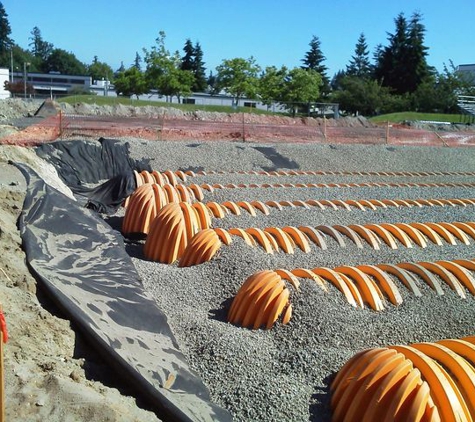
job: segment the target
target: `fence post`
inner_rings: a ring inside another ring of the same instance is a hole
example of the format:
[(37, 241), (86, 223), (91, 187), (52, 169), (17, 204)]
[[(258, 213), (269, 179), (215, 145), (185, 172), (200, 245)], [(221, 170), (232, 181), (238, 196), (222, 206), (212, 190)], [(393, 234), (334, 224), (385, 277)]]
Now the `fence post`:
[(390, 143), (389, 142), (389, 127), (390, 129), (389, 121), (387, 121), (386, 130), (386, 144)]
[(164, 110), (161, 114), (161, 115), (159, 118), (159, 127), (157, 130), (157, 135), (158, 141), (162, 141), (163, 139), (163, 132), (165, 116), (165, 112)]
[(245, 130), (245, 114), (243, 111), (242, 116), (242, 139), (244, 143), (246, 141)]
[(323, 118), (324, 128), (324, 134), (323, 132), (325, 142), (329, 141), (327, 139), (327, 128), (326, 117), (324, 114)]
[(59, 113), (59, 136), (62, 141), (63, 129), (63, 125), (62, 114), (62, 110), (60, 110)]

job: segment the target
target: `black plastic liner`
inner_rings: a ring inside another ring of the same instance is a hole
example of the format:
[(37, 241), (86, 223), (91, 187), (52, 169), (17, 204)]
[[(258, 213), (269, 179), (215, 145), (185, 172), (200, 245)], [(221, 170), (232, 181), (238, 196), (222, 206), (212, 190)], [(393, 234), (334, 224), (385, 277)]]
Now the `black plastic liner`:
[(228, 412), (210, 402), (209, 392), (198, 376), (188, 366), (168, 325), (166, 317), (143, 288), (141, 281), (130, 258), (127, 254), (121, 237), (97, 215), (48, 185), (32, 170), (26, 165), (16, 164), (25, 176), (28, 185), (26, 198), (19, 222), (21, 235), (29, 266), (53, 299), (112, 366), (152, 404), (160, 417), (166, 420), (203, 421), (232, 420)]
[(97, 183), (103, 180), (108, 180), (118, 175), (135, 171), (145, 170), (152, 171), (148, 160), (137, 161), (129, 157), (129, 143), (122, 143), (116, 140), (101, 138), (97, 141), (57, 141), (52, 143), (44, 144), (35, 148), (36, 154), (40, 157), (53, 164), (56, 168), (60, 177), (71, 189), (74, 192), (77, 187), (84, 187), (84, 183)]
[[(101, 138), (97, 141), (59, 141), (39, 146), (35, 150), (38, 156), (54, 165), (61, 179), (72, 191), (76, 195), (86, 199), (77, 198), (87, 207), (102, 213), (114, 213), (126, 197), (130, 195), (136, 188), (136, 183), (133, 171), (152, 170), (148, 160), (137, 161), (129, 157), (129, 144), (110, 139)], [(96, 184), (106, 179), (102, 185), (91, 187), (87, 184)]]
[(114, 214), (126, 198), (133, 193), (137, 186), (136, 179), (134, 173), (129, 172), (127, 173), (118, 175), (98, 186), (94, 188), (86, 188), (80, 189), (80, 187), (76, 188), (75, 194), (85, 197), (87, 201), (85, 207), (100, 213)]

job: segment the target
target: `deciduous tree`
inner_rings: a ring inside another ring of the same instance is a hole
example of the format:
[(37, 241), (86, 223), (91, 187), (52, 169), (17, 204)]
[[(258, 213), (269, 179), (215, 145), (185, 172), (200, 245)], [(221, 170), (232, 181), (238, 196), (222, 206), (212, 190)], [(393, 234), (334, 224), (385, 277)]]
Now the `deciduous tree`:
[(190, 70), (181, 70), (181, 61), (178, 51), (172, 55), (165, 47), (165, 40), (166, 36), (164, 31), (160, 31), (156, 41), (156, 45), (152, 46), (150, 50), (144, 49), (145, 57), (145, 62), (147, 66), (146, 75), (150, 87), (157, 89), (158, 93), (167, 97), (167, 101), (175, 96), (180, 100), (180, 98), (191, 94), (191, 88), (194, 82), (194, 77)]
[(279, 69), (274, 66), (269, 66), (264, 70), (259, 79), (259, 87), (258, 91), (261, 102), (269, 107), (274, 102), (279, 102), (284, 96), (285, 81), (288, 75), (288, 70), (284, 65)]
[(99, 61), (97, 56), (94, 56), (93, 62), (87, 67), (87, 74), (91, 76), (93, 80), (97, 81), (102, 79), (112, 81), (114, 73), (111, 67), (107, 63)]
[(27, 67), (28, 71), (33, 72), (40, 72), (42, 68), (39, 68), (35, 59), (29, 50), (24, 49), (15, 44), (11, 48), (11, 56), (9, 52), (8, 54), (7, 63), (5, 63), (5, 67), (10, 69), (12, 65), (14, 72), (23, 72), (24, 63), (30, 63)]
[[(4, 85), (4, 89), (8, 91), (13, 95), (11, 96), (17, 96), (19, 97), (25, 95), (25, 94), (29, 96), (30, 95), (34, 94), (35, 91), (33, 87), (30, 83), (27, 83), (25, 87), (25, 85), (23, 80), (15, 80), (14, 82), (6, 81), (5, 81)], [(25, 90), (26, 87), (26, 91)]]
[(435, 74), (425, 79), (411, 96), (412, 108), (416, 111), (421, 111), (447, 113), (459, 113), (458, 100), (458, 95), (475, 95), (475, 81), (468, 79), (458, 72), (458, 71), (451, 60), (448, 65), (444, 64), (443, 72)]
[(258, 90), (258, 76), (261, 68), (256, 63), (254, 57), (248, 58), (250, 59), (238, 58), (223, 60), (221, 65), (217, 66), (218, 77), (220, 88), (225, 90), (226, 92), (234, 97), (236, 105), (239, 105), (239, 100), (244, 97), (251, 98), (255, 98)]
[(218, 95), (220, 90), (218, 78), (211, 70), (206, 81), (207, 83), (207, 87), (206, 91), (212, 95)]
[(115, 92), (119, 95), (127, 96), (136, 95), (137, 98), (144, 93), (148, 92), (148, 85), (145, 77), (143, 73), (135, 67), (133, 66), (123, 72), (119, 72), (114, 81)]
[(83, 63), (78, 60), (74, 54), (61, 49), (57, 48), (53, 50), (44, 63), (44, 72), (58, 72), (62, 74), (77, 75), (86, 75), (86, 67)]
[(340, 81), (340, 88), (332, 92), (332, 101), (338, 103), (342, 111), (354, 114), (360, 114), (366, 116), (371, 116), (376, 114), (380, 111), (390, 95), (389, 89), (381, 86), (378, 81), (367, 78), (362, 78), (355, 76), (345, 76)]
[(285, 81), (282, 101), (285, 107), (291, 111), (294, 116), (299, 106), (317, 101), (320, 95), (320, 89), (322, 85), (322, 77), (320, 73), (312, 69), (295, 68), (289, 71)]
[(126, 69), (122, 60), (121, 63), (119, 67), (114, 73), (114, 80), (121, 72), (125, 72), (126, 70)]

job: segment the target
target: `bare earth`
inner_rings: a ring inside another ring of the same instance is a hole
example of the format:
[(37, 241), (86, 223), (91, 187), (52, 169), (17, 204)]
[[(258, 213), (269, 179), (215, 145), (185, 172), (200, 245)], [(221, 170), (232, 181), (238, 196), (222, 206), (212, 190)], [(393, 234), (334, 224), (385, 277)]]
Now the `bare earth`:
[[(6, 421), (158, 421), (156, 415), (138, 407), (135, 399), (122, 394), (115, 387), (114, 378), (103, 361), (92, 353), (89, 346), (77, 336), (70, 324), (37, 288), (36, 281), (30, 274), (25, 264), (25, 255), (21, 248), (21, 242), (16, 223), (22, 208), (25, 191), (25, 179), (17, 168), (8, 164), (8, 159), (27, 163), (52, 181), (54, 177), (54, 169), (43, 170), (45, 166), (32, 150), (8, 146), (0, 146), (0, 299), (7, 322), (10, 339), (4, 347), (6, 398)], [(55, 185), (59, 187), (58, 179)]]

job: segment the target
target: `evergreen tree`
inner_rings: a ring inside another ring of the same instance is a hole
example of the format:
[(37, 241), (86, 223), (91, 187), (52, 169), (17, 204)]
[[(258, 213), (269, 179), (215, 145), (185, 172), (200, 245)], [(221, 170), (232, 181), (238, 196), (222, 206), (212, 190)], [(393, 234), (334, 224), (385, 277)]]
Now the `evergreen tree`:
[(378, 68), (379, 65), (382, 61), (384, 51), (384, 47), (382, 44), (378, 44), (375, 48), (373, 54), (373, 61), (374, 65), (372, 67), (372, 77), (375, 79), (379, 79), (376, 74), (378, 72), (379, 66)]
[(11, 29), (7, 14), (4, 7), (0, 1), (0, 66), (5, 67), (10, 67), (10, 53), (14, 43), (10, 37), (11, 33)]
[(197, 92), (204, 92), (207, 87), (206, 75), (206, 71), (203, 60), (203, 52), (200, 44), (197, 41), (194, 46), (194, 55), (193, 72), (195, 79), (195, 83), (191, 90)]
[(125, 72), (126, 68), (125, 67), (123, 61), (121, 61), (121, 65), (120, 66), (114, 73), (114, 78), (117, 78), (119, 74)]
[(134, 66), (137, 70), (141, 71), (141, 67), (142, 59), (138, 52), (136, 52), (136, 55), (134, 61), (133, 68)]
[(189, 71), (193, 74), (195, 80), (192, 87), (192, 91), (197, 92), (203, 92), (206, 90), (207, 86), (204, 63), (203, 62), (203, 53), (200, 45), (197, 41), (194, 46), (189, 38), (187, 39), (184, 46), (183, 50), (185, 54), (181, 59), (181, 69)]
[(435, 70), (427, 64), (426, 58), (428, 53), (428, 48), (424, 44), (425, 26), (421, 23), (422, 15), (416, 11), (411, 17), (408, 29), (408, 35), (407, 39), (408, 43), (408, 49), (406, 58), (407, 68), (406, 82), (408, 92), (414, 92), (418, 87), (422, 83), (434, 74)]
[(187, 39), (183, 48), (183, 50), (185, 54), (181, 59), (181, 69), (184, 70), (192, 71), (193, 73), (194, 67), (194, 57), (195, 53), (193, 45), (190, 39)]
[(31, 32), (30, 38), (31, 42), (29, 44), (30, 50), (34, 57), (38, 58), (42, 62), (46, 61), (49, 56), (53, 50), (53, 44), (50, 43), (43, 40), (40, 29), (35, 26)]
[(418, 87), (432, 72), (432, 68), (427, 65), (426, 58), (428, 49), (424, 45), (424, 38), (425, 28), (421, 21), (421, 16), (418, 12), (413, 14), (409, 23), (401, 12), (395, 20), (396, 29), (394, 34), (388, 34), (389, 45), (381, 50), (375, 69), (375, 76), (383, 85), (392, 89), (394, 93), (398, 94), (413, 93)]
[(347, 72), (346, 72), (343, 70), (339, 70), (333, 77), (331, 81), (331, 87), (333, 91), (336, 91), (342, 89), (342, 80), (347, 77)]
[(355, 53), (352, 57), (352, 59), (347, 67), (346, 72), (348, 76), (352, 76), (361, 77), (365, 78), (370, 76), (371, 70), (371, 66), (369, 58), (369, 52), (364, 33), (361, 33), (355, 48)]
[(314, 70), (321, 75), (323, 84), (321, 88), (321, 93), (324, 97), (329, 93), (330, 89), (330, 81), (327, 75), (327, 67), (323, 63), (326, 59), (322, 52), (321, 48), (321, 44), (319, 38), (314, 35), (309, 43), (310, 49), (305, 55), (305, 59), (302, 59), (303, 64), (302, 68), (307, 70), (310, 69)]
[(406, 92), (405, 87), (405, 70), (407, 50), (407, 35), (408, 25), (403, 13), (400, 13), (395, 20), (396, 32), (388, 36), (389, 45), (382, 50), (380, 57), (375, 70), (375, 76), (383, 85), (393, 89), (395, 93), (400, 94)]

